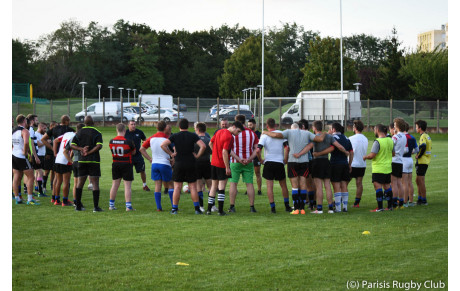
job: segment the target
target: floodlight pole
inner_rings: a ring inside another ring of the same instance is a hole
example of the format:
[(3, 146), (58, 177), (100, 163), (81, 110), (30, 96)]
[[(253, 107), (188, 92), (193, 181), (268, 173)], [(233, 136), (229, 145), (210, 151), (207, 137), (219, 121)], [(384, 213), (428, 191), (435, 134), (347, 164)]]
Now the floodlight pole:
[(133, 94), (134, 102), (136, 102), (136, 98), (135, 94), (137, 89), (131, 89), (133, 90)]
[(81, 82), (78, 84), (82, 85), (82, 112), (84, 109), (84, 87), (86, 83), (87, 85), (87, 82)]
[(127, 88), (126, 90), (128, 91), (128, 103), (131, 102), (129, 101), (131, 88)]
[(262, 46), (262, 76), (261, 95), (261, 101), (262, 103), (260, 104), (261, 109), (260, 111), (262, 118), (261, 125), (263, 129), (264, 119), (264, 0), (262, 2)]
[(98, 85), (98, 89), (99, 93), (98, 92), (99, 101), (97, 102), (100, 102), (100, 95), (101, 85)]
[(110, 90), (110, 101), (112, 101), (112, 88), (113, 90), (114, 86), (108, 86), (108, 87)]
[(340, 0), (340, 52), (341, 72), (341, 116), (342, 126), (344, 126), (344, 105), (343, 86), (343, 61), (342, 34), (342, 0)]

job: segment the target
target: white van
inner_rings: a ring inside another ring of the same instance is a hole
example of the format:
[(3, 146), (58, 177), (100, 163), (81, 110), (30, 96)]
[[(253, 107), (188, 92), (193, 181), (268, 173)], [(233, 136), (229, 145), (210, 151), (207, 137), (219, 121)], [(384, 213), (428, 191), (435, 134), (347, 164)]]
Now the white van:
[[(105, 121), (120, 121), (121, 117), (121, 106), (120, 102), (105, 102)], [(87, 115), (92, 117), (94, 121), (102, 121), (103, 117), (103, 102), (94, 103), (87, 107)], [(85, 111), (81, 111), (75, 115), (77, 121), (83, 122), (85, 117)], [(124, 122), (128, 120), (124, 118)]]

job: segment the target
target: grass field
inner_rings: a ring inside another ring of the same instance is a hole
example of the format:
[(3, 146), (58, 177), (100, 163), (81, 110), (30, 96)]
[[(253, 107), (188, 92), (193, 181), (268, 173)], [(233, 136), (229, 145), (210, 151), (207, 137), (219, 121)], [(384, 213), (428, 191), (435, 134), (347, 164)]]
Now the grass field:
[[(271, 214), (266, 195), (256, 196), (255, 206), (259, 213), (250, 213), (244, 185), (240, 184), (236, 205), (237, 213), (225, 217), (196, 215), (189, 195), (181, 195), (179, 215), (173, 216), (166, 211), (157, 213), (153, 192), (143, 192), (139, 175), (135, 176), (132, 202), (137, 211), (129, 213), (124, 212), (124, 196), (120, 188), (116, 203), (118, 211), (108, 211), (109, 190), (111, 185), (111, 156), (106, 143), (115, 136), (115, 128), (103, 128), (104, 147), (102, 151), (101, 205), (105, 212), (92, 213), (92, 196), (85, 186), (82, 200), (88, 211), (76, 213), (72, 207), (55, 206), (42, 197), (40, 206), (15, 205), (12, 201), (12, 274), (13, 290), (47, 289), (98, 290), (108, 289), (123, 290), (191, 289), (218, 290), (258, 289), (263, 290), (343, 290), (347, 288), (347, 281), (391, 282), (395, 280), (405, 282), (443, 281), (447, 288), (448, 254), (447, 168), (448, 158), (447, 135), (431, 135), (433, 142), (433, 155), (426, 179), (429, 206), (419, 206), (391, 212), (369, 213), (376, 205), (369, 166), (365, 174), (363, 198), (360, 209), (350, 208), (350, 213), (294, 216), (282, 211), (283, 202), (279, 187), (274, 188), (278, 214)], [(162, 195), (163, 209), (170, 209), (168, 195)], [(355, 189), (354, 180), (350, 185), (350, 202), (354, 201)], [(148, 137), (155, 132), (152, 128), (142, 128)], [(185, 262), (190, 266), (177, 266), (176, 262)], [(361, 233), (367, 230), (372, 234), (366, 236)], [(227, 192), (225, 208), (229, 205)], [(149, 187), (153, 189), (153, 182), (149, 180)], [(266, 193), (264, 181), (262, 192)]]

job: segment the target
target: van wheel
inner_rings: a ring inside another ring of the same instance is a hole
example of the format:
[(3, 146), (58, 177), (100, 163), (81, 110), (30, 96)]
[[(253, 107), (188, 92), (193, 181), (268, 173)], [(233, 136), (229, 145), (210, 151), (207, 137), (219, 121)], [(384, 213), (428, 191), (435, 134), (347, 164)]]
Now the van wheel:
[(138, 123), (140, 119), (141, 123), (142, 122), (144, 121), (144, 118), (140, 117), (141, 118), (138, 118)]
[(114, 119), (112, 116), (110, 116), (106, 119), (111, 122), (115, 120)]
[(80, 118), (79, 116), (79, 120), (82, 124), (84, 122), (84, 118), (82, 115)]
[(127, 122), (129, 120), (125, 117), (123, 117), (123, 122)]
[(166, 122), (170, 122), (170, 119), (167, 117), (165, 117), (164, 120)]
[(287, 118), (283, 118), (282, 123), (283, 124), (293, 124), (293, 122), (292, 118), (286, 117)]

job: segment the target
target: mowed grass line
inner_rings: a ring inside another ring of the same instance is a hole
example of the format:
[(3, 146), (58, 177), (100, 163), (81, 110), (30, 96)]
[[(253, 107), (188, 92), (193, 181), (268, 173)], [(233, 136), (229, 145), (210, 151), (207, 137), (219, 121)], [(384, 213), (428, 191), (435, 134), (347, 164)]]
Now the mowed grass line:
[[(92, 213), (92, 194), (85, 188), (82, 200), (88, 210), (78, 214), (70, 207), (52, 206), (48, 199), (42, 199), (40, 207), (12, 204), (13, 212), (13, 286), (14, 290), (35, 289), (85, 290), (106, 289), (124, 290), (129, 289), (149, 290), (156, 289), (220, 289), (227, 290), (250, 289), (312, 289), (345, 289), (347, 280), (388, 281), (394, 280), (409, 281), (441, 280), (447, 283), (447, 238), (448, 230), (447, 215), (447, 135), (433, 135), (433, 156), (427, 177), (428, 198), (429, 206), (382, 213), (369, 213), (376, 205), (374, 192), (370, 180), (370, 167), (365, 171), (363, 200), (359, 209), (350, 208), (349, 214), (292, 216), (285, 212), (279, 186), (274, 190), (278, 213), (274, 216), (270, 212), (264, 181), (261, 196), (256, 195), (256, 207), (259, 213), (250, 213), (244, 185), (240, 183), (236, 205), (237, 213), (226, 217), (194, 215), (192, 202), (188, 194), (181, 195), (179, 216), (172, 216), (167, 212), (170, 208), (169, 197), (162, 194), (163, 213), (156, 212), (153, 192), (142, 192), (139, 175), (135, 175), (133, 190), (133, 206), (138, 210), (130, 214), (124, 211), (124, 196), (121, 188), (116, 199), (117, 211), (108, 211), (108, 199), (111, 182), (111, 157), (107, 142), (116, 135), (114, 128), (103, 128), (104, 146), (102, 153), (101, 203), (104, 213)], [(355, 187), (353, 180), (350, 186), (350, 204), (354, 199)], [(142, 128), (147, 136), (153, 134), (153, 128)], [(185, 262), (191, 266), (175, 266), (176, 262)], [(372, 234), (368, 236), (360, 234), (366, 229)], [(229, 206), (228, 190), (224, 208)], [(153, 190), (153, 181), (147, 182)], [(147, 166), (147, 177), (151, 171)]]

